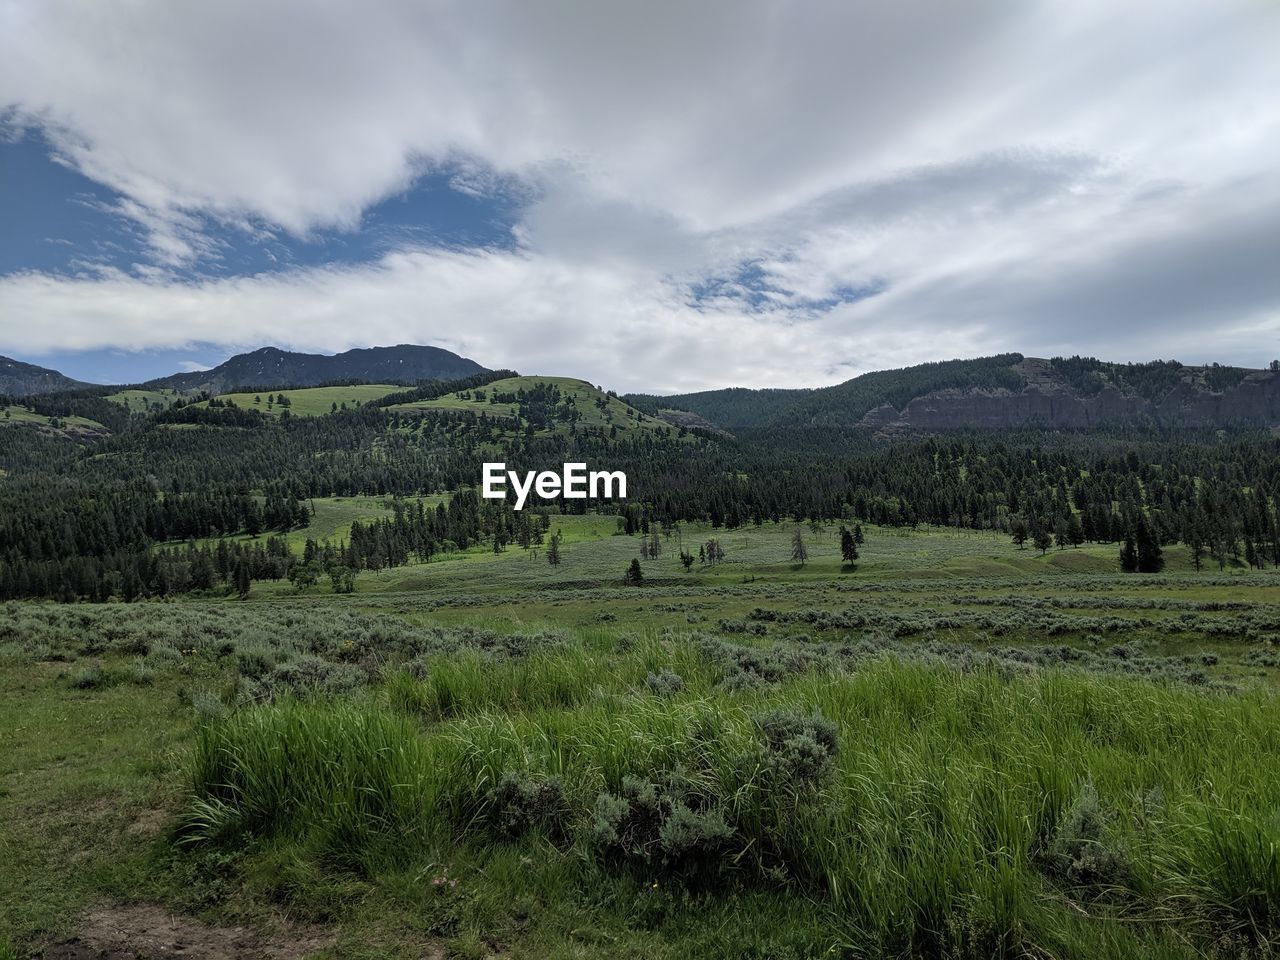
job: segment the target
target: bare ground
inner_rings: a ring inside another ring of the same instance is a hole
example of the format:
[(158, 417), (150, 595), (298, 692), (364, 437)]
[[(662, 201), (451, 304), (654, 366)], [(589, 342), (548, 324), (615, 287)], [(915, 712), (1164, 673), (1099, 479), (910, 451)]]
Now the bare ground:
[(77, 934), (68, 940), (48, 947), (41, 955), (46, 960), (163, 960), (186, 957), (202, 960), (302, 960), (328, 947), (333, 941), (333, 935), (322, 928), (293, 926), (271, 934), (236, 926), (209, 926), (190, 918), (177, 916), (156, 905), (98, 907), (87, 914)]

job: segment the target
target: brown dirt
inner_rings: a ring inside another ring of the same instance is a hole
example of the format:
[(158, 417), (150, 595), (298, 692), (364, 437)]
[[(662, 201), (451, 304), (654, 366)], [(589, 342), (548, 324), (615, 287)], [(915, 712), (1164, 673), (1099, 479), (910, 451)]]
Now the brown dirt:
[(101, 907), (87, 914), (77, 935), (61, 943), (49, 947), (40, 955), (47, 960), (168, 960), (172, 958), (191, 958), (201, 960), (303, 960), (332, 944), (333, 936), (322, 929), (294, 926), (275, 933), (265, 933), (245, 928), (208, 926), (190, 918), (177, 916), (156, 905), (134, 905), (123, 907)]

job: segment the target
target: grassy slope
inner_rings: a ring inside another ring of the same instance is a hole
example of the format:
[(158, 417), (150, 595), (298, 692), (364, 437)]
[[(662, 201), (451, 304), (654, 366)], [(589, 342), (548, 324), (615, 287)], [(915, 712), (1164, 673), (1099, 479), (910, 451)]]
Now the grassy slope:
[(78, 416), (71, 416), (58, 418), (63, 425), (61, 429), (56, 429), (50, 426), (50, 417), (30, 411), (18, 405), (0, 406), (0, 427), (6, 423), (21, 424), (33, 424), (69, 435), (88, 432), (93, 433), (102, 433), (109, 432), (102, 424), (94, 420)]
[(182, 392), (170, 389), (153, 390), (141, 389), (129, 389), (116, 392), (105, 397), (106, 400), (125, 406), (133, 412), (150, 412), (166, 409), (176, 400), (183, 396)]
[(258, 393), (234, 393), (220, 395), (219, 400), (232, 402), (243, 409), (254, 409), (278, 418), (285, 408), (277, 404), (268, 405), (267, 398), (281, 392), (291, 400), (288, 409), (293, 416), (318, 416), (330, 413), (334, 404), (351, 408), (405, 388), (401, 386), (382, 384), (358, 384), (346, 386), (304, 388), (280, 391), (262, 391)]
[[(486, 412), (491, 416), (514, 417), (517, 412), (517, 404), (491, 402), (489, 397), (498, 393), (513, 393), (523, 389), (527, 390), (540, 383), (554, 384), (567, 396), (574, 398), (581, 416), (580, 425), (607, 428), (616, 426), (622, 435), (634, 430), (656, 430), (669, 429), (669, 424), (642, 413), (637, 421), (631, 414), (640, 413), (621, 400), (599, 390), (588, 382), (572, 378), (536, 376), (522, 376), (493, 382), (479, 389), (485, 394), (486, 400), (474, 399), (474, 391), (463, 391), (473, 394), (469, 399), (454, 393), (436, 399), (393, 406), (390, 410), (455, 410), (476, 413)], [(597, 400), (604, 400), (604, 409), (597, 406)]]

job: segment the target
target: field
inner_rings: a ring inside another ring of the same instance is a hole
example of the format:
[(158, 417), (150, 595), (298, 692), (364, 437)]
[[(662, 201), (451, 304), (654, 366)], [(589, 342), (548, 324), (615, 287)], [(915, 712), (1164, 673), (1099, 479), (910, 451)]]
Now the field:
[[(660, 556), (642, 558), (643, 585), (622, 582), (643, 538), (617, 535), (613, 516), (555, 517), (564, 562), (550, 566), (543, 548), (474, 549), (422, 564), (359, 576), (354, 595), (257, 583), (247, 602), (216, 598), (126, 606), (7, 604), (0, 620), (0, 838), (8, 869), (0, 872), (0, 944), (109, 943), (95, 926), (128, 932), (141, 907), (80, 919), (91, 904), (153, 904), (206, 921), (204, 936), (249, 930), (259, 951), (284, 938), (327, 957), (740, 957), (899, 956), (1172, 957), (1268, 955), (1280, 934), (1280, 829), (1273, 786), (1280, 776), (1280, 576), (1228, 567), (1196, 573), (1176, 549), (1163, 575), (1119, 575), (1110, 545), (1039, 553), (975, 531), (870, 528), (856, 568), (841, 566), (836, 526), (801, 526), (808, 562), (790, 561), (794, 523), (716, 530), (688, 525), (658, 538)], [(321, 502), (310, 535), (340, 535), (353, 518), (386, 509), (372, 498)], [(721, 563), (679, 562), (713, 537), (725, 548)]]
[[(288, 407), (268, 401), (276, 394), (272, 391), (222, 394), (217, 398), (225, 403), (233, 403), (240, 408), (257, 410), (277, 419), (286, 408), (292, 416), (318, 416), (329, 414), (335, 408), (352, 408), (406, 388), (402, 386), (383, 384), (357, 384), (346, 386), (300, 388), (279, 392), (289, 399)], [(208, 405), (204, 401), (194, 406)]]
[(555, 386), (565, 399), (572, 400), (580, 417), (579, 425), (609, 429), (616, 427), (620, 434), (670, 428), (669, 424), (635, 410), (615, 396), (603, 392), (585, 381), (564, 377), (522, 376), (495, 381), (479, 389), (448, 394), (440, 398), (396, 405), (390, 410), (451, 410), (513, 418), (519, 414), (519, 403), (497, 400), (496, 396), (514, 394), (521, 390), (529, 391), (540, 385)]

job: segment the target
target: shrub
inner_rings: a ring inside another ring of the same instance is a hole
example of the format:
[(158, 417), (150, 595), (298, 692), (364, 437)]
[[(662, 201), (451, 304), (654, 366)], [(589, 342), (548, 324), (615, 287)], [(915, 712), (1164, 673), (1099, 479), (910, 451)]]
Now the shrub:
[(768, 754), (767, 767), (780, 782), (797, 785), (816, 783), (831, 773), (838, 748), (838, 731), (835, 725), (818, 714), (807, 714), (793, 710), (776, 710), (757, 717), (757, 725), (764, 736)]
[(279, 661), (278, 652), (266, 646), (240, 646), (235, 653), (235, 662), (236, 670), (240, 675), (254, 679), (260, 679), (273, 670)]
[(1060, 822), (1043, 857), (1048, 874), (1071, 886), (1100, 889), (1117, 886), (1127, 878), (1129, 870), (1128, 858), (1116, 843), (1101, 806), (1097, 792), (1092, 782), (1086, 780), (1082, 785), (1078, 796)]
[(138, 658), (134, 662), (131, 669), (131, 680), (135, 685), (144, 686), (150, 686), (154, 681), (155, 671), (146, 660), (142, 658)]
[(208, 688), (202, 688), (191, 694), (191, 706), (200, 720), (208, 722), (219, 718), (225, 714), (226, 709), (219, 695), (214, 691)]
[(92, 664), (79, 668), (71, 677), (71, 687), (83, 690), (101, 688), (107, 684), (107, 677), (100, 664)]
[(276, 666), (263, 680), (268, 695), (273, 697), (288, 692), (300, 697), (319, 694), (333, 694), (352, 690), (361, 685), (365, 678), (358, 669), (346, 664), (337, 664), (312, 656), (305, 656)]
[(666, 771), (651, 781), (630, 776), (623, 777), (620, 793), (602, 792), (597, 798), (589, 834), (597, 852), (605, 858), (643, 868), (650, 873), (657, 870), (691, 879), (716, 875), (731, 865), (730, 851), (743, 845), (719, 808), (718, 799), (694, 788), (683, 771)]
[(659, 696), (670, 696), (676, 694), (684, 688), (683, 678), (678, 674), (664, 667), (658, 674), (649, 673), (646, 678), (646, 683), (650, 691)]
[(492, 834), (507, 839), (515, 839), (532, 829), (539, 829), (556, 839), (562, 839), (570, 834), (567, 825), (570, 814), (562, 783), (558, 778), (536, 779), (526, 774), (508, 771), (502, 775), (496, 786), (485, 795), (482, 805), (480, 819)]

